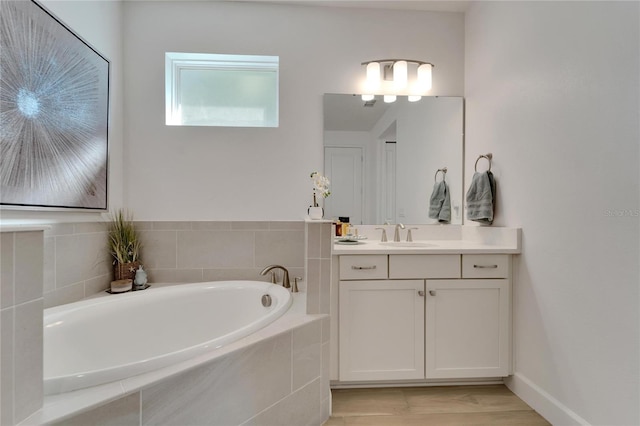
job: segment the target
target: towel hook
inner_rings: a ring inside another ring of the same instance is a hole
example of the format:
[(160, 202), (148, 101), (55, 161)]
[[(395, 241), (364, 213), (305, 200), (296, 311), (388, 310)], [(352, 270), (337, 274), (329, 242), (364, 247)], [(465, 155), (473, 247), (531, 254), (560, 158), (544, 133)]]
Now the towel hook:
[(443, 167), (445, 168), (439, 169), (437, 170), (434, 176), (434, 182), (437, 182), (437, 176), (439, 172), (442, 172), (443, 177), (442, 180), (445, 181), (447, 171), (447, 167)]
[(478, 161), (482, 158), (486, 158), (489, 162), (489, 167), (487, 171), (491, 171), (492, 159), (492, 153), (488, 153), (484, 155), (480, 155), (476, 161), (475, 164), (474, 169), (476, 173), (477, 171), (477, 167)]

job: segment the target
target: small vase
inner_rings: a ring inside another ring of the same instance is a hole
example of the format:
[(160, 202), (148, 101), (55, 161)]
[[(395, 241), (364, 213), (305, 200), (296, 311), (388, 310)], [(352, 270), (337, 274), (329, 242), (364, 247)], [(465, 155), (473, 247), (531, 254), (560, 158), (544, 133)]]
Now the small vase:
[(313, 207), (313, 206), (308, 208), (308, 215), (310, 219), (315, 220), (319, 220), (323, 218), (324, 212), (323, 208), (321, 207)]

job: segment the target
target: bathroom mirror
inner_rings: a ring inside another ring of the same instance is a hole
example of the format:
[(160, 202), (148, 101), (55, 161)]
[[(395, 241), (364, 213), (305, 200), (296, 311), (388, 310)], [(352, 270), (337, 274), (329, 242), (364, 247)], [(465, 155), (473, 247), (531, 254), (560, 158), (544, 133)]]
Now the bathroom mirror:
[[(462, 97), (422, 97), (419, 101), (409, 102), (406, 96), (398, 96), (394, 103), (385, 103), (380, 95), (372, 101), (363, 101), (360, 95), (342, 94), (324, 94), (324, 173), (331, 181), (331, 196), (324, 200), (325, 218), (349, 217), (352, 224), (381, 224), (386, 223), (428, 224), (439, 222), (428, 217), (429, 203), (435, 180), (440, 181), (444, 174), (451, 198), (451, 224), (461, 224), (463, 200), (464, 102)], [(436, 171), (447, 168), (446, 173)]]

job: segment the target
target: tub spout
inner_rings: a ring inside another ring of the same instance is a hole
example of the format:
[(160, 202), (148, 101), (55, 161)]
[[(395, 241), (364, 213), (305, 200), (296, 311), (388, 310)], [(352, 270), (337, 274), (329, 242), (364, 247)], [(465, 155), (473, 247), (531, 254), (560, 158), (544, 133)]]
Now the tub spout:
[(290, 281), (289, 274), (288, 270), (284, 267), (280, 265), (269, 265), (262, 270), (260, 274), (265, 275), (270, 271), (274, 269), (281, 269), (283, 272), (283, 279), (282, 284), (284, 288), (290, 288), (291, 286)]

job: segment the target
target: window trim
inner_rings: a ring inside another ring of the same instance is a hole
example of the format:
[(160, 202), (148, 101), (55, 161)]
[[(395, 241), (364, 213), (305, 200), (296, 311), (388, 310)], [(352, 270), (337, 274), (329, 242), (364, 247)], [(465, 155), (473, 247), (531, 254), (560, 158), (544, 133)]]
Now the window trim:
[[(245, 55), (169, 52), (165, 52), (165, 124), (173, 126), (192, 126), (183, 123), (180, 115), (178, 102), (180, 90), (180, 74), (182, 70), (222, 70), (255, 71), (274, 72), (276, 79), (276, 93), (279, 93), (279, 56)], [(276, 98), (276, 121), (274, 126), (261, 126), (264, 127), (279, 127), (279, 95)]]

